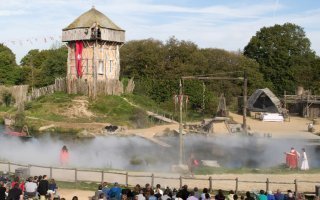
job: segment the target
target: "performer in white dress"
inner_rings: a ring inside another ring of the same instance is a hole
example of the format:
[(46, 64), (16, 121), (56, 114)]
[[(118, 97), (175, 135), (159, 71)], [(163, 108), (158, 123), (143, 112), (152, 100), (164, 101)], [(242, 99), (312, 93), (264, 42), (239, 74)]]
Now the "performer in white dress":
[(309, 166), (307, 156), (304, 148), (301, 150), (303, 151), (302, 154), (302, 159), (301, 170), (309, 170)]

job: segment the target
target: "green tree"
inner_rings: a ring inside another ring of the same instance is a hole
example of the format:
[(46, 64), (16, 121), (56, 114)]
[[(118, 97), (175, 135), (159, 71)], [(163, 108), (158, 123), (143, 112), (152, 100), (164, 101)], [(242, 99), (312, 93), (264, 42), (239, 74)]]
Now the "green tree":
[(271, 27), (263, 27), (253, 36), (248, 44), (244, 49), (244, 55), (256, 60), (260, 65), (260, 70), (264, 76), (265, 80), (272, 83), (276, 93), (279, 94), (283, 94), (283, 90), (292, 93), (295, 91), (296, 86), (300, 85), (306, 87), (310, 87), (310, 76), (313, 70), (312, 62), (315, 58), (315, 52), (311, 50), (310, 45), (311, 45), (310, 41), (306, 36), (302, 27), (291, 23), (286, 23), (282, 25), (275, 25)]
[(0, 84), (12, 85), (16, 84), (17, 79), (18, 75), (18, 68), (15, 59), (15, 55), (9, 48), (2, 44), (0, 44)]

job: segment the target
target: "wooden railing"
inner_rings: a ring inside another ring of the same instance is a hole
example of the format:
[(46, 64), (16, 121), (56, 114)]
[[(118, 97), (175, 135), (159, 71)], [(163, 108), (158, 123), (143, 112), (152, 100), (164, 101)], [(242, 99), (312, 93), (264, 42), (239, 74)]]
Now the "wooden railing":
[[(32, 176), (43, 174), (47, 174), (50, 178), (53, 177), (57, 180), (62, 181), (74, 182), (87, 181), (100, 183), (105, 181), (110, 182), (112, 178), (110, 176), (115, 176), (114, 182), (118, 182), (126, 186), (138, 184), (143, 184), (140, 182), (129, 179), (131, 178), (136, 179), (143, 178), (145, 179), (144, 184), (149, 182), (153, 188), (156, 182), (158, 183), (160, 180), (164, 180), (167, 186), (173, 187), (177, 187), (181, 188), (185, 184), (189, 185), (193, 181), (202, 181), (202, 187), (206, 187), (212, 192), (215, 183), (222, 182), (226, 182), (225, 186), (235, 185), (232, 189), (238, 192), (241, 184), (244, 184), (265, 185), (265, 190), (269, 191), (271, 185), (275, 186), (284, 185), (294, 186), (294, 192), (299, 193), (299, 184), (312, 184), (314, 188), (307, 189), (313, 191), (316, 184), (320, 184), (320, 180), (318, 181), (300, 180), (294, 179), (294, 181), (285, 181), (281, 182), (277, 181), (271, 181), (267, 177), (265, 181), (247, 180), (241, 180), (237, 177), (233, 178), (212, 178), (211, 176), (207, 178), (191, 177), (181, 176), (165, 176), (155, 175), (154, 173), (148, 174), (135, 174), (134, 172), (120, 171), (108, 171), (104, 170), (84, 169), (73, 168), (59, 167), (52, 167), (36, 165), (27, 165), (16, 163), (0, 161), (0, 171), (6, 171), (10, 173), (15, 173), (15, 170), (19, 168), (27, 168)], [(178, 182), (178, 184), (169, 183), (169, 179)], [(85, 177), (82, 173), (86, 173)], [(227, 190), (225, 188), (220, 188), (221, 189)], [(305, 192), (311, 192), (309, 191), (302, 191)]]

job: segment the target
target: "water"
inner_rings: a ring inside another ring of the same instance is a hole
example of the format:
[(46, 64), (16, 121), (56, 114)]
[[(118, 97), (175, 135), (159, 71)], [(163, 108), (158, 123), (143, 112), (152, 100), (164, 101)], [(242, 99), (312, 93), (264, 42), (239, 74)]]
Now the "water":
[[(108, 136), (102, 136), (90, 139), (77, 139), (73, 137), (57, 136), (57, 134), (46, 134), (26, 141), (17, 138), (0, 136), (0, 159), (26, 164), (32, 164), (50, 166), (59, 166), (59, 154), (63, 144), (68, 147), (70, 154), (69, 166), (83, 168), (111, 168), (129, 170), (145, 170), (170, 171), (172, 165), (178, 163), (179, 149), (179, 137), (161, 137), (159, 139), (171, 145), (170, 148), (160, 146), (142, 138), (131, 136), (126, 137)], [(295, 147), (299, 151), (305, 147), (309, 160), (310, 167), (320, 167), (320, 151), (319, 140), (299, 140), (277, 139), (257, 137), (231, 136), (208, 137), (200, 135), (190, 135), (184, 137), (185, 159), (186, 161), (192, 152), (198, 160), (217, 160), (220, 165), (224, 167), (233, 168), (247, 167), (254, 168), (266, 168), (281, 165), (285, 160), (284, 152), (289, 151), (291, 147)], [(4, 131), (3, 126), (0, 126), (0, 134)]]

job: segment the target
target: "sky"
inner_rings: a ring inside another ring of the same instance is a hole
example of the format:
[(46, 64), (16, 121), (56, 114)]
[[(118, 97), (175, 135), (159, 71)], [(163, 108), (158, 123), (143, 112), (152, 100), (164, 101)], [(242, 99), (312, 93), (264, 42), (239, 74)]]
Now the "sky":
[(173, 36), (180, 40), (192, 41), (201, 48), (217, 48), (232, 51), (242, 50), (260, 28), (272, 26), (276, 24), (283, 24), (287, 22), (294, 23), (304, 28), (306, 35), (311, 40), (311, 48), (316, 51), (317, 55), (320, 55), (320, 0), (314, 0), (160, 0), (37, 0), (0, 0), (0, 42), (8, 46), (16, 55), (18, 64), (21, 58), (27, 54), (30, 49), (47, 49), (56, 46), (61, 40), (62, 29), (66, 27), (79, 16), (90, 9), (94, 5), (96, 9), (108, 16), (113, 22), (126, 31), (126, 41), (153, 38), (164, 42)]

